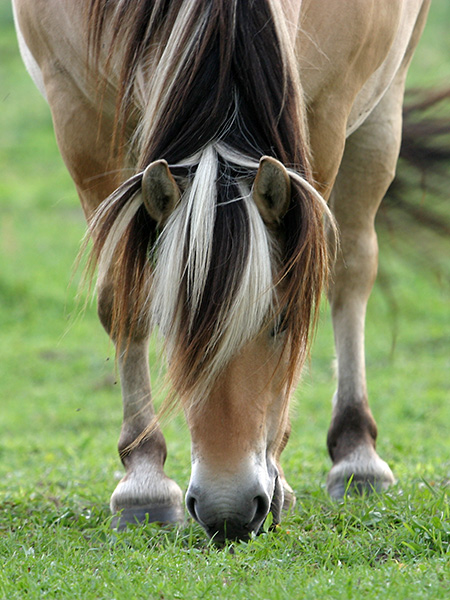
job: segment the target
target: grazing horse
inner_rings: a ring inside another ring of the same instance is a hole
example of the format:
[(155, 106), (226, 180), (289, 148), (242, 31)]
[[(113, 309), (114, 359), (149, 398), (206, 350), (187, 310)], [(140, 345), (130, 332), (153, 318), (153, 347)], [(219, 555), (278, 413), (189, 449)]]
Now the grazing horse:
[(118, 449), (127, 473), (112, 494), (111, 507), (120, 527), (137, 520), (176, 522), (184, 518), (182, 491), (164, 472), (166, 446), (152, 407), (147, 352), (149, 333), (156, 326), (163, 336), (173, 400), (183, 407), (192, 438), (192, 473), (186, 497), (187, 510), (215, 540), (245, 539), (260, 529), (270, 510), (275, 524), (295, 499), (279, 462), (289, 436), (289, 400), (308, 351), (308, 343), (327, 273), (338, 364), (338, 381), (327, 445), (333, 464), (326, 484), (332, 497), (342, 497), (347, 488), (383, 490), (394, 481), (391, 470), (375, 451), (377, 429), (368, 404), (364, 357), (364, 325), (366, 306), (377, 270), (377, 243), (374, 225), (376, 211), (394, 175), (400, 144), (402, 103), (407, 69), (426, 19), (429, 0), (14, 0), (14, 13), (20, 47), (26, 66), (51, 108), (58, 145), (78, 191), (93, 239), (93, 261), (98, 267), (98, 305), (100, 320), (115, 343), (125, 409)]

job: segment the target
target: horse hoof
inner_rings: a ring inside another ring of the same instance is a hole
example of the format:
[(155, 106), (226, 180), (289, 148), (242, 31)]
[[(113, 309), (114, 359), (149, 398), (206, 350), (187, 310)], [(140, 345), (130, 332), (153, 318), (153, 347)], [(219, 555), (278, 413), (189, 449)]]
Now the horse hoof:
[(386, 490), (394, 481), (387, 480), (381, 481), (372, 476), (359, 476), (354, 475), (342, 480), (327, 481), (327, 489), (329, 494), (332, 498), (339, 499), (343, 498), (346, 495), (361, 495), (375, 493), (380, 493)]
[(184, 509), (180, 506), (148, 505), (136, 506), (123, 509), (112, 518), (111, 527), (119, 531), (124, 531), (128, 525), (133, 525), (141, 523), (157, 523), (162, 525), (175, 524), (179, 524), (183, 522), (185, 517), (184, 513)]
[(360, 449), (360, 451), (334, 465), (329, 474), (327, 480), (327, 489), (330, 496), (337, 499), (343, 498), (347, 494), (361, 495), (366, 494), (383, 492), (395, 482), (395, 479), (390, 468), (385, 461), (380, 458), (374, 450)]

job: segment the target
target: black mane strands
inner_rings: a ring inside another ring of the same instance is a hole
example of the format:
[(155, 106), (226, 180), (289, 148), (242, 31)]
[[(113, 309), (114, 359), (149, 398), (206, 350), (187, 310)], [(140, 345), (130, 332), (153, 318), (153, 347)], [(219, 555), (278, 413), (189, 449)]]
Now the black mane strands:
[[(94, 224), (95, 251), (104, 272), (114, 261), (115, 319), (116, 336), (126, 336), (132, 310), (138, 319), (147, 314), (165, 336), (171, 380), (177, 393), (199, 402), (232, 357), (265, 326), (278, 310), (286, 311), (288, 366), (285, 381), (289, 388), (306, 355), (311, 322), (315, 317), (327, 267), (326, 251), (322, 220), (325, 207), (310, 183), (302, 94), (292, 42), (280, 0), (117, 0), (108, 4), (103, 0), (90, 0), (88, 13), (92, 56), (100, 58), (103, 40), (108, 39), (106, 64), (112, 69), (121, 57), (115, 130), (126, 137), (127, 121), (135, 110), (140, 117), (134, 137), (120, 142), (132, 146), (138, 178), (151, 162), (165, 158), (181, 190), (181, 199), (160, 235), (144, 213), (137, 189), (120, 204), (121, 189), (105, 201)], [(289, 168), (292, 192), (291, 203), (277, 233), (265, 226), (252, 198), (252, 185), (263, 155), (275, 157)], [(148, 255), (155, 257), (150, 274)], [(152, 280), (148, 296), (148, 278)]]

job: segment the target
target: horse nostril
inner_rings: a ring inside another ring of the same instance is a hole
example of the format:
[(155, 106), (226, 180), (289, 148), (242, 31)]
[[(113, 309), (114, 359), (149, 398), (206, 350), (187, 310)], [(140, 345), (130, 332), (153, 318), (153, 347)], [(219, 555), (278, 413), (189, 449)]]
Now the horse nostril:
[(270, 507), (270, 503), (269, 498), (265, 495), (259, 495), (254, 498), (255, 510), (252, 520), (249, 522), (248, 526), (251, 531), (258, 531), (265, 519), (269, 511)]
[(197, 522), (200, 522), (197, 512), (196, 507), (197, 501), (194, 495), (188, 494), (186, 498), (186, 506), (189, 513)]

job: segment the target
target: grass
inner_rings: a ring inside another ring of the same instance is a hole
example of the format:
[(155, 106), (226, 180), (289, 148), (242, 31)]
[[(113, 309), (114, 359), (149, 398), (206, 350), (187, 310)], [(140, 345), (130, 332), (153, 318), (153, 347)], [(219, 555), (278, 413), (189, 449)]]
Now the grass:
[[(367, 333), (369, 392), (380, 432), (379, 449), (398, 477), (398, 484), (384, 495), (332, 503), (323, 488), (329, 464), (324, 444), (334, 386), (331, 364), (334, 349), (326, 305), (313, 357), (293, 410), (293, 435), (284, 456), (285, 471), (298, 496), (297, 507), (275, 532), (221, 551), (209, 545), (201, 528), (190, 522), (178, 529), (162, 529), (152, 524), (119, 534), (109, 528), (108, 500), (121, 470), (115, 447), (121, 421), (121, 405), (110, 345), (97, 320), (94, 306), (89, 306), (81, 319), (77, 317), (75, 297), (78, 275), (69, 286), (73, 264), (85, 226), (72, 184), (56, 149), (48, 109), (28, 79), (18, 56), (8, 2), (0, 1), (0, 265), (0, 482), (0, 597), (5, 598), (266, 598), (357, 598), (447, 598), (450, 591), (450, 521), (448, 491), (450, 477), (449, 408), (449, 285), (418, 266), (422, 247), (406, 262), (399, 257), (388, 236), (381, 236), (381, 261), (399, 312), (395, 320), (384, 288), (376, 286), (369, 305)], [(410, 77), (411, 85), (440, 84), (448, 77), (448, 28), (450, 9), (446, 0), (434, 0), (429, 24)], [(189, 439), (183, 420), (177, 417), (164, 428), (170, 451), (167, 470), (185, 489), (189, 478)], [(151, 362), (156, 362), (156, 350), (151, 347)]]
[(352, 598), (364, 592), (370, 597), (429, 598), (447, 598), (448, 570), (449, 509), (444, 494), (424, 485), (411, 492), (390, 492), (381, 500), (353, 501), (336, 506), (320, 493), (301, 497), (298, 511), (275, 534), (263, 535), (247, 544), (241, 543), (231, 552), (229, 548), (219, 551), (205, 544), (195, 525), (165, 532), (156, 526), (140, 527), (118, 536), (110, 530), (102, 512), (86, 509), (75, 513), (67, 507), (62, 511), (50, 506), (44, 513), (26, 509), (24, 504), (10, 507), (15, 515), (8, 524), (9, 544), (2, 550), (5, 597), (125, 598), (129, 593), (135, 598), (214, 598), (223, 596), (235, 598), (316, 598), (321, 597)]

